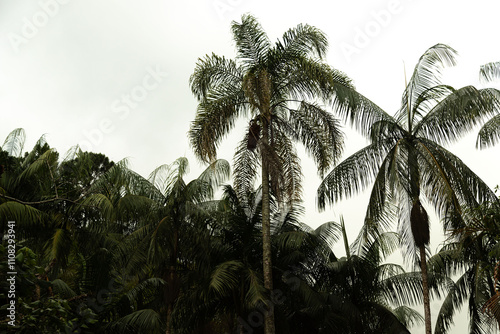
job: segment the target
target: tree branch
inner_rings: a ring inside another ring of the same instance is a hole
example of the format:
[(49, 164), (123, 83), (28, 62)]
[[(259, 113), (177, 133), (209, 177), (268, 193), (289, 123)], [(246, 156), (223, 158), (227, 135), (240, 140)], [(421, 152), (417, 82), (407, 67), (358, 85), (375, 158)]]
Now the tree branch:
[(72, 204), (84, 206), (96, 209), (98, 209), (98, 208), (94, 206), (84, 205), (73, 200), (68, 199), (64, 198), (60, 198), (58, 197), (50, 199), (40, 201), (28, 202), (23, 201), (16, 198), (12, 197), (2, 194), (0, 194), (0, 198), (2, 198), (19, 203), (24, 205), (28, 205), (30, 206), (43, 204), (56, 202), (61, 201), (72, 203)]

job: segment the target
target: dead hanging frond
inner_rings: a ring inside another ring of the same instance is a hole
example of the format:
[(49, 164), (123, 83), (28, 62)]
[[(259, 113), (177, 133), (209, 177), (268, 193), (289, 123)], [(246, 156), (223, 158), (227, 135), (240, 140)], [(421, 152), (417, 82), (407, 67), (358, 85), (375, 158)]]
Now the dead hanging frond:
[(272, 80), (269, 74), (266, 69), (261, 68), (250, 71), (244, 76), (242, 84), (242, 88), (246, 97), (247, 97), (250, 104), (254, 109), (259, 110), (268, 120), (270, 117), (270, 107), (272, 84)]
[(430, 242), (430, 237), (429, 220), (428, 215), (425, 209), (418, 198), (413, 204), (410, 215), (410, 220), (411, 228), (416, 247), (421, 247), (426, 245)]
[(247, 148), (252, 151), (257, 147), (257, 144), (260, 138), (261, 127), (260, 126), (257, 122), (256, 120), (252, 120), (250, 124), (249, 131), (248, 135)]

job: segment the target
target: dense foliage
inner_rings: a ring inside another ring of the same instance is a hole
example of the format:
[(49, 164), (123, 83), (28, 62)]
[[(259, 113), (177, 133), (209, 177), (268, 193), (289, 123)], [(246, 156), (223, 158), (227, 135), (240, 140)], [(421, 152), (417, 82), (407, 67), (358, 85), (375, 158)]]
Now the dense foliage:
[[(261, 332), (263, 315), (268, 306), (274, 307), (279, 333), (326, 333), (334, 331), (357, 333), (361, 330), (372, 333), (401, 331), (421, 317), (405, 305), (418, 303), (420, 281), (410, 278), (403, 282), (400, 277), (407, 275), (401, 267), (382, 263), (385, 255), (391, 254), (397, 244), (395, 235), (383, 236), (360, 254), (351, 254), (346, 243), (347, 257), (339, 257), (330, 250), (333, 243), (346, 236), (341, 224), (329, 222), (313, 230), (300, 222), (301, 208), (280, 206), (276, 200), (271, 201), (274, 289), (268, 292), (262, 284), (261, 225), (262, 193), (260, 187), (241, 196), (230, 186), (221, 183), (229, 178), (229, 164), (222, 160), (215, 161), (197, 178), (189, 182), (183, 181), (189, 165), (184, 157), (169, 165), (159, 166), (147, 180), (127, 168), (125, 162), (114, 163), (101, 154), (77, 151), (60, 160), (57, 153), (42, 138), (30, 152), (22, 155), (12, 150), (2, 150), (2, 163), (5, 167), (1, 176), (0, 222), (6, 236), (10, 220), (15, 222), (17, 279), (16, 284), (17, 312), (15, 329), (21, 333), (77, 332), (84, 333), (157, 333), (166, 331), (168, 322), (173, 333)], [(8, 238), (4, 238), (2, 253), (2, 283), (7, 292), (7, 250)], [(23, 130), (15, 130), (3, 146), (7, 149), (23, 142)], [(402, 284), (411, 286), (410, 297), (403, 287), (393, 288)], [(6, 309), (10, 300), (4, 292), (2, 303)], [(219, 199), (212, 198), (216, 190), (222, 191)], [(4, 319), (1, 324), (4, 329), (11, 328)]]

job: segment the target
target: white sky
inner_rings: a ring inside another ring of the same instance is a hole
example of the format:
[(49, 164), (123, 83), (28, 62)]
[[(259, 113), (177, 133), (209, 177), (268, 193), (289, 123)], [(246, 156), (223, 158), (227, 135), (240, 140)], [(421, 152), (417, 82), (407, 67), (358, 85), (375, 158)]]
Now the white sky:
[[(321, 29), (328, 35), (330, 46), (327, 63), (343, 71), (353, 79), (358, 90), (391, 113), (398, 108), (404, 86), (404, 65), (409, 74), (422, 53), (436, 43), (448, 44), (459, 52), (459, 66), (450, 71), (444, 80), (457, 88), (469, 84), (481, 86), (477, 79), (480, 64), (500, 60), (499, 26), (500, 2), (480, 0), (472, 2), (447, 1), (387, 0), (328, 1), (212, 0), (163, 1), (97, 0), (0, 0), (0, 145), (10, 131), (18, 127), (25, 128), (28, 137), (25, 149), (30, 150), (41, 135), (46, 134), (49, 144), (63, 154), (73, 145), (80, 144), (84, 148), (103, 153), (116, 161), (128, 157), (134, 170), (146, 176), (157, 166), (172, 162), (180, 156), (187, 156), (192, 166), (192, 177), (197, 176), (202, 167), (193, 156), (186, 135), (196, 110), (196, 101), (190, 92), (188, 81), (198, 58), (210, 53), (235, 57), (230, 31), (231, 20), (240, 20), (242, 13), (250, 13), (256, 16), (273, 41), (289, 28), (303, 22)], [(361, 196), (319, 214), (315, 210), (315, 192), (319, 182), (313, 163), (304, 155), (306, 223), (315, 226), (344, 215), (351, 242), (359, 230), (366, 207), (366, 196)], [(498, 173), (500, 146), (483, 151), (474, 150), (475, 132), (452, 148), (470, 167), (492, 187), (500, 184)], [(243, 134), (236, 129), (234, 134), (222, 145), (219, 157), (232, 160), (236, 140)], [(347, 138), (346, 155), (364, 146), (367, 141), (346, 128)], [(433, 222), (433, 250), (437, 247), (442, 235), (440, 224)]]

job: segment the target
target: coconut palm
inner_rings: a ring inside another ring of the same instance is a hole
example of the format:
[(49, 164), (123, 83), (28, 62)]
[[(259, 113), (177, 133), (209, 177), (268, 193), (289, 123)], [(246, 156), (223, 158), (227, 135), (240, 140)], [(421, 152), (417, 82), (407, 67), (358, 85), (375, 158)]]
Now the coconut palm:
[[(344, 116), (352, 121), (357, 128), (370, 139), (370, 144), (344, 160), (327, 175), (318, 189), (319, 207), (324, 208), (327, 202), (331, 203), (364, 190), (373, 182), (364, 225), (358, 240), (358, 246), (380, 234), (383, 229), (389, 226), (394, 216), (398, 218), (398, 227), (407, 258), (411, 257), (416, 264), (420, 264), (423, 284), (426, 333), (431, 333), (431, 327), (426, 262), (426, 247), (429, 242), (429, 220), (424, 204), (432, 205), (439, 216), (452, 215), (459, 218), (464, 207), (474, 207), (485, 200), (496, 201), (494, 194), (489, 187), (456, 156), (442, 146), (454, 142), (482, 120), (494, 114), (495, 104), (493, 96), (498, 92), (492, 89), (479, 90), (471, 86), (456, 89), (441, 83), (441, 72), (445, 66), (454, 65), (456, 52), (446, 45), (437, 44), (426, 51), (420, 58), (404, 91), (400, 108), (393, 117), (379, 108), (370, 110), (370, 116), (363, 110), (344, 112)], [(448, 223), (459, 224), (461, 219), (453, 219)]]
[[(197, 156), (207, 163), (215, 158), (217, 149), (223, 138), (233, 129), (238, 118), (245, 116), (248, 122), (247, 132), (235, 155), (235, 187), (237, 191), (243, 193), (252, 188), (257, 176), (259, 163), (261, 167), (263, 206), (262, 210), (263, 270), (265, 288), (269, 291), (273, 289), (272, 273), (269, 205), (271, 191), (281, 202), (292, 202), (300, 197), (301, 167), (293, 142), (301, 142), (317, 163), (320, 175), (326, 172), (339, 156), (342, 146), (342, 137), (336, 120), (319, 105), (315, 99), (331, 97), (334, 90), (339, 104), (355, 93), (350, 82), (346, 76), (324, 64), (322, 60), (327, 48), (327, 40), (322, 32), (310, 25), (300, 25), (285, 32), (282, 38), (273, 44), (255, 18), (249, 15), (243, 15), (241, 23), (233, 22), (231, 27), (237, 53), (235, 60), (213, 54), (200, 58), (190, 79), (191, 88), (199, 103), (196, 116), (189, 133), (191, 144)], [(266, 318), (266, 333), (274, 333), (273, 313), (271, 309)]]

